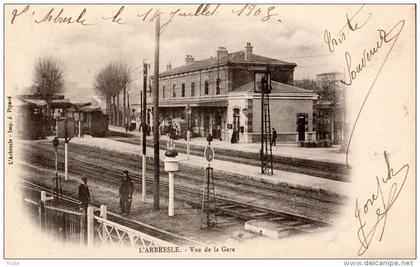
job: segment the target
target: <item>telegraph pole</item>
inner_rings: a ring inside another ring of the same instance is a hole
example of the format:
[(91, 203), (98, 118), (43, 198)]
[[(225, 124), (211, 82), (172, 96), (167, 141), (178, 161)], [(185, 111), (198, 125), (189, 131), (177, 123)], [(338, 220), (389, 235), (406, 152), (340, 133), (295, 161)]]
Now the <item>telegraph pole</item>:
[(142, 107), (141, 114), (142, 112), (141, 120), (142, 142), (142, 201), (144, 202), (146, 198), (146, 104), (147, 106), (146, 102), (147, 80), (147, 70), (148, 66), (145, 62), (145, 60), (143, 60), (143, 93), (140, 94), (141, 98)]
[(159, 201), (160, 197), (159, 186), (160, 188), (159, 181), (160, 163), (159, 148), (160, 150), (159, 143), (159, 53), (160, 31), (160, 16), (157, 16), (156, 20), (155, 29), (155, 51), (154, 74), (155, 80), (153, 94), (154, 103), (153, 118), (153, 124), (154, 146), (154, 207), (155, 212), (160, 209)]

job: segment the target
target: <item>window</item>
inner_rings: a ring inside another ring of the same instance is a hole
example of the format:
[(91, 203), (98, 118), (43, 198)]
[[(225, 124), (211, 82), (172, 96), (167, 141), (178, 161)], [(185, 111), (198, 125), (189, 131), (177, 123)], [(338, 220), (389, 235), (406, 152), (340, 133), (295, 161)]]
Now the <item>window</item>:
[(220, 85), (221, 79), (219, 78), (217, 78), (216, 85), (216, 95), (219, 95), (220, 93)]
[(177, 85), (173, 84), (173, 96), (175, 99), (176, 95), (176, 86)]
[(183, 82), (182, 85), (181, 97), (185, 97), (185, 85)]
[(204, 94), (207, 95), (209, 94), (209, 81), (205, 81), (204, 88)]
[(166, 98), (166, 92), (165, 94), (166, 89), (164, 85), (162, 88), (162, 97), (165, 98)]
[(191, 85), (191, 96), (195, 96), (195, 82), (192, 82)]

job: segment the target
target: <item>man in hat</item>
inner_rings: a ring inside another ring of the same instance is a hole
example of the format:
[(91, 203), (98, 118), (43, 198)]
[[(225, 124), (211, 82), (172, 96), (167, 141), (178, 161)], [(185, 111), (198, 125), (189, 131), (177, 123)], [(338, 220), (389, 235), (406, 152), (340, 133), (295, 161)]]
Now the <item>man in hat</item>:
[(123, 173), (123, 177), (119, 190), (120, 204), (121, 214), (125, 214), (129, 216), (131, 207), (132, 200), (132, 196), (134, 189), (134, 185), (132, 180), (130, 176), (129, 175), (128, 170), (124, 170)]
[(89, 189), (87, 183), (87, 177), (85, 176), (83, 176), (81, 180), (81, 183), (78, 190), (78, 198), (81, 203), (81, 204), (85, 211), (86, 210), (90, 202), (90, 194)]
[(272, 128), (272, 139), (271, 144), (272, 146), (276, 146), (277, 132), (275, 128)]

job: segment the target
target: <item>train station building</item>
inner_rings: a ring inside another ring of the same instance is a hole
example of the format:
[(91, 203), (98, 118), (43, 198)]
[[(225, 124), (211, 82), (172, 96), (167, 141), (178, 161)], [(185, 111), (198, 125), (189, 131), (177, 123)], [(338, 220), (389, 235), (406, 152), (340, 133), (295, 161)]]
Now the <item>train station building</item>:
[[(278, 141), (284, 143), (295, 143), (298, 139), (297, 127), (298, 123), (305, 123), (305, 140), (315, 140), (313, 129), (313, 104), (317, 97), (317, 93), (293, 86), (293, 77), (296, 64), (287, 62), (281, 60), (258, 55), (253, 52), (253, 46), (248, 41), (243, 51), (230, 52), (224, 47), (219, 47), (215, 54), (209, 58), (196, 61), (192, 55), (187, 55), (185, 59), (185, 65), (174, 68), (169, 63), (166, 70), (159, 75), (159, 116), (162, 121), (178, 118), (187, 120), (194, 136), (207, 136), (209, 132), (217, 139), (229, 141), (235, 134), (238, 141), (244, 143), (260, 142), (261, 118), (261, 94), (254, 91), (255, 81), (255, 73), (265, 72), (268, 68), (270, 73), (272, 90), (270, 95), (271, 127), (276, 129), (278, 136)], [(147, 109), (152, 112), (153, 98), (149, 94), (147, 102)], [(147, 120), (149, 125), (152, 125), (152, 116), (150, 111)]]

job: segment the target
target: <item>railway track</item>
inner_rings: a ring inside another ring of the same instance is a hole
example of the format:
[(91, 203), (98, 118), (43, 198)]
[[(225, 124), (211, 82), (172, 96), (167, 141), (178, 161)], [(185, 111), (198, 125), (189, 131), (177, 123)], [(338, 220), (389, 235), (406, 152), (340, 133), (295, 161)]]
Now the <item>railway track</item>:
[[(287, 212), (256, 205), (219, 196), (217, 197), (216, 213), (234, 217), (243, 220), (261, 219), (265, 220), (274, 221), (292, 227), (297, 227), (306, 231), (310, 232), (316, 229), (331, 226), (330, 222), (294, 214)], [(97, 163), (89, 162), (85, 160), (75, 161), (75, 159), (71, 159), (70, 164), (76, 164), (79, 168), (69, 168), (76, 174), (81, 174), (92, 175), (92, 177), (101, 177), (100, 179), (109, 183), (116, 184), (120, 183), (121, 169), (115, 168), (108, 166), (104, 167)], [(196, 208), (200, 208), (202, 193), (200, 189), (196, 187), (182, 186), (177, 185), (175, 188), (177, 199), (183, 201)], [(45, 165), (48, 161), (38, 156), (38, 160), (42, 161), (41, 165)], [(164, 188), (167, 189), (167, 183), (163, 181), (159, 184)], [(139, 175), (132, 175), (135, 181), (140, 181)], [(135, 184), (136, 188), (141, 188), (138, 182)], [(53, 167), (52, 159), (48, 167)], [(147, 183), (153, 183), (152, 179), (148, 179)], [(162, 190), (163, 195), (166, 195), (166, 190)], [(152, 187), (148, 186), (149, 190)], [(34, 162), (39, 164), (41, 162)]]
[[(331, 198), (305, 191), (280, 187), (269, 184), (262, 184), (255, 185), (246, 180), (235, 180), (234, 177), (228, 176), (222, 173), (218, 175), (215, 171), (215, 185), (218, 189), (218, 194), (223, 195), (224, 191), (234, 191), (240, 200), (242, 195), (248, 196), (252, 199), (259, 199), (263, 197), (265, 201), (259, 201), (260, 206), (266, 206), (266, 203), (274, 203), (273, 209), (282, 209), (283, 206), (290, 206), (294, 209), (304, 209), (318, 217), (323, 216), (324, 220), (328, 221), (328, 217), (333, 213), (335, 208), (343, 203), (340, 198)], [(110, 176), (119, 177), (123, 169), (129, 169), (135, 181), (140, 181), (139, 170), (139, 162), (137, 156), (120, 155), (114, 152), (112, 157), (108, 156), (101, 151), (83, 151), (84, 147), (77, 146), (69, 156), (69, 167), (74, 173), (81, 169), (83, 172), (76, 173), (80, 175), (90, 170), (89, 175), (98, 176)], [(191, 170), (183, 168), (182, 172), (177, 173), (177, 181), (186, 186), (190, 187), (194, 186), (196, 191), (201, 191), (203, 183), (203, 169), (195, 168)], [(52, 157), (48, 157), (48, 152), (53, 155), (51, 146), (45, 145), (41, 146), (37, 146), (38, 152), (31, 156), (35, 158), (28, 161), (40, 161), (44, 164), (53, 165)], [(153, 166), (151, 160), (147, 165), (147, 177), (153, 177)], [(161, 166), (161, 180), (166, 181), (167, 175)], [(98, 170), (96, 165), (101, 164), (104, 166), (103, 170)], [(150, 186), (154, 183), (153, 178), (146, 181)], [(63, 169), (63, 162), (59, 161), (59, 168)], [(28, 149), (27, 155), (31, 155), (33, 150)], [(74, 156), (77, 150), (77, 160)], [(276, 203), (281, 203), (285, 205), (276, 205)], [(112, 171), (110, 167), (114, 166)]]
[[(231, 186), (238, 190), (238, 185), (242, 185), (256, 189), (256, 188), (264, 190), (264, 195), (268, 192), (293, 194), (295, 196), (301, 197), (304, 199), (309, 199), (329, 203), (343, 204), (344, 202), (340, 197), (333, 194), (333, 196), (327, 196), (332, 192), (324, 192), (324, 195), (321, 197), (316, 193), (309, 191), (303, 191), (289, 186), (275, 185), (268, 183), (260, 182), (249, 179), (245, 179), (241, 176), (230, 172), (227, 176), (223, 171), (214, 170), (215, 182), (222, 187)], [(107, 153), (112, 153), (114, 157), (107, 157), (106, 161), (111, 163), (115, 166), (120, 166), (124, 169), (129, 168), (136, 173), (140, 171), (139, 165), (141, 158), (137, 155), (126, 156), (128, 154), (107, 151)], [(70, 154), (77, 153), (78, 157), (87, 161), (94, 159), (95, 160), (104, 160), (104, 155), (103, 150), (95, 151), (80, 145), (71, 145), (76, 147)], [(194, 177), (202, 176), (205, 169), (204, 167), (186, 166), (181, 166), (183, 171), (183, 172), (177, 174), (177, 177), (185, 177), (194, 180)], [(44, 155), (52, 154), (50, 155), (53, 156), (53, 150), (49, 144), (41, 143), (37, 146), (37, 150), (41, 149)], [(146, 169), (151, 172), (153, 171), (153, 159), (148, 159)], [(63, 158), (63, 152), (59, 150), (59, 157)], [(161, 160), (161, 171), (163, 174), (163, 162)], [(34, 152), (30, 150), (26, 151), (30, 154)], [(35, 157), (39, 157), (39, 153), (36, 153)], [(47, 160), (53, 160), (50, 156)], [(187, 175), (182, 175), (184, 171)]]
[[(150, 225), (125, 217), (111, 211), (108, 211), (107, 215), (110, 220), (117, 223), (128, 227), (133, 229), (153, 236), (163, 240), (180, 246), (185, 245), (189, 245), (193, 244), (198, 245), (204, 245), (203, 243), (192, 240), (184, 237)], [(23, 179), (20, 186), (26, 190), (34, 191), (39, 194), (42, 191), (44, 191), (51, 196), (55, 196), (56, 194), (53, 190), (38, 184), (31, 182), (27, 180)], [(65, 194), (60, 194), (60, 200), (74, 208), (74, 207), (78, 208), (81, 202), (77, 199), (72, 197)], [(96, 214), (99, 210), (99, 207), (95, 205), (92, 205), (95, 209)]]
[[(344, 165), (332, 163), (313, 162), (315, 161), (273, 155), (273, 161), (274, 169), (298, 173), (329, 179), (341, 181), (350, 181), (348, 170)], [(217, 158), (221, 160), (244, 164), (254, 166), (260, 166), (259, 154), (254, 152), (237, 151), (219, 148), (217, 148)], [(140, 145), (140, 141), (139, 138), (124, 138), (119, 137), (111, 139), (125, 143)], [(204, 148), (196, 145), (190, 145), (190, 155), (202, 156)], [(186, 154), (187, 150), (186, 144), (176, 142), (178, 152)], [(153, 144), (151, 140), (147, 140), (147, 146), (153, 149)], [(161, 147), (166, 147), (167, 140), (161, 140)]]

